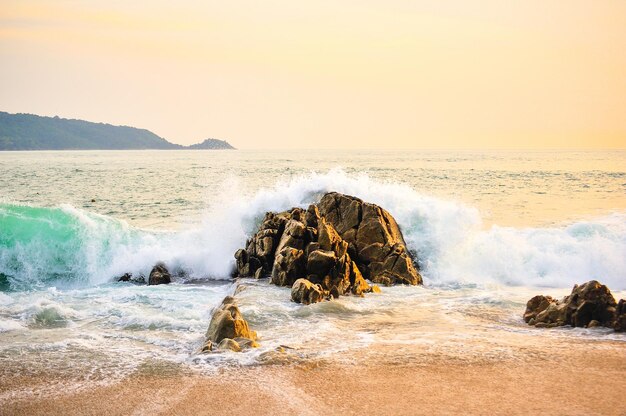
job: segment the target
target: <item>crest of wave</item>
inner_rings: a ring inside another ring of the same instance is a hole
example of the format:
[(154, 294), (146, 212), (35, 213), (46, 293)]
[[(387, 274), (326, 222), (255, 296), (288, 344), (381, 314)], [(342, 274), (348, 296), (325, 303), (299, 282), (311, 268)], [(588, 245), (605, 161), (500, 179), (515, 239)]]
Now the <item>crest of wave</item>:
[(19, 262), (20, 282), (33, 278), (40, 279), (47, 268), (47, 259), (64, 259), (54, 267), (65, 267), (89, 284), (105, 282), (126, 272), (146, 275), (157, 261), (163, 261), (171, 268), (188, 270), (192, 278), (227, 279), (234, 262), (233, 253), (244, 245), (247, 237), (253, 233), (267, 211), (281, 211), (295, 206), (304, 207), (317, 201), (325, 192), (334, 191), (349, 194), (382, 206), (396, 218), (403, 232), (409, 249), (417, 254), (426, 284), (487, 283), (565, 287), (594, 278), (600, 280), (616, 290), (626, 289), (626, 214), (618, 213), (597, 219), (551, 228), (520, 228), (496, 226), (484, 229), (477, 209), (456, 201), (446, 200), (425, 195), (405, 184), (376, 180), (362, 174), (354, 176), (336, 168), (326, 173), (312, 173), (278, 181), (268, 187), (253, 191), (246, 190), (241, 181), (234, 176), (209, 194), (210, 206), (204, 214), (201, 224), (182, 231), (160, 232), (129, 227), (125, 222), (101, 216), (67, 206), (62, 206), (63, 215), (71, 216), (72, 238), (65, 237), (63, 245), (38, 243), (14, 245), (15, 254), (5, 250), (1, 268)]

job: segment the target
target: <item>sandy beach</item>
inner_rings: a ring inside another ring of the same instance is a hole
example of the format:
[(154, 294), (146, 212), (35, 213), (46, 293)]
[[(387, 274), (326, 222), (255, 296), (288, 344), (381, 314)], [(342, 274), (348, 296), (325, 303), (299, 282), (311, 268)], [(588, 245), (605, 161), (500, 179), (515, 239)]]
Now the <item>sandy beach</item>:
[(626, 415), (626, 350), (622, 342), (561, 342), (550, 339), (544, 346), (540, 336), (534, 342), (517, 350), (507, 359), (475, 359), (463, 362), (448, 356), (428, 354), (423, 359), (396, 357), (396, 363), (373, 361), (371, 352), (349, 364), (320, 361), (295, 361), (252, 366), (227, 366), (211, 374), (197, 374), (187, 369), (148, 367), (116, 382), (96, 381), (80, 381), (80, 375), (59, 377), (53, 373), (25, 376), (16, 371), (12, 377), (5, 367), (0, 385), (0, 415), (101, 415), (196, 415), (269, 414), (292, 415), (365, 414), (425, 415), (438, 414), (515, 414)]

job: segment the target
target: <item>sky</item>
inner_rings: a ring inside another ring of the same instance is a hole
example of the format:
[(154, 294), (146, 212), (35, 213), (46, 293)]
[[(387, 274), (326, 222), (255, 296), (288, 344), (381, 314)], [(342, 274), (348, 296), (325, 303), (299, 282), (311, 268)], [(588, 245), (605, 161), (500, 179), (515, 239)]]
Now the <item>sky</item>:
[(0, 111), (31, 113), (146, 128), (175, 143), (192, 144), (209, 137), (225, 139), (238, 148), (471, 149), (571, 149), (626, 148), (626, 0), (547, 0), (501, 1), (438, 0), (192, 1), (134, 1), (0, 0)]

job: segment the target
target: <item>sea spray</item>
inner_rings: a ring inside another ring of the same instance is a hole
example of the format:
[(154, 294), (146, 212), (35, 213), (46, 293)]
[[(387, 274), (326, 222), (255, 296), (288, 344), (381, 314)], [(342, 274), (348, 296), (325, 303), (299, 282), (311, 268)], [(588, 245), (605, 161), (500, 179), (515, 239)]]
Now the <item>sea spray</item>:
[(146, 275), (157, 261), (164, 261), (172, 269), (186, 271), (193, 279), (228, 279), (233, 263), (233, 254), (254, 230), (266, 211), (281, 211), (295, 206), (304, 207), (317, 201), (325, 192), (336, 191), (356, 196), (384, 207), (397, 219), (409, 248), (416, 254), (426, 285), (479, 283), (566, 287), (595, 277), (615, 290), (626, 289), (626, 214), (618, 213), (596, 219), (547, 228), (483, 227), (479, 210), (459, 202), (425, 195), (405, 184), (375, 180), (363, 174), (351, 175), (338, 168), (325, 173), (313, 173), (279, 181), (250, 195), (242, 190), (236, 178), (229, 180), (212, 197), (211, 209), (204, 213), (201, 223), (183, 230), (156, 231), (131, 227), (126, 222), (65, 205), (53, 208), (43, 208), (6, 204), (0, 204), (0, 274), (14, 291), (51, 285), (86, 286), (105, 283), (126, 272)]

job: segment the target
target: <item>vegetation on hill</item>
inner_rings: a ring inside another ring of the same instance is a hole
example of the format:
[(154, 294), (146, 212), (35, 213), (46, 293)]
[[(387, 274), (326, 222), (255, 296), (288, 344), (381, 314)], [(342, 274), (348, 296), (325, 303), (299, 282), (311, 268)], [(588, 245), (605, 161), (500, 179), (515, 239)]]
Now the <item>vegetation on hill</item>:
[(115, 150), (148, 149), (234, 149), (226, 141), (212, 139), (207, 139), (202, 143), (187, 147), (172, 143), (148, 130), (125, 126), (121, 126), (55, 117), (46, 117), (28, 114), (12, 114), (0, 111), (0, 150)]

